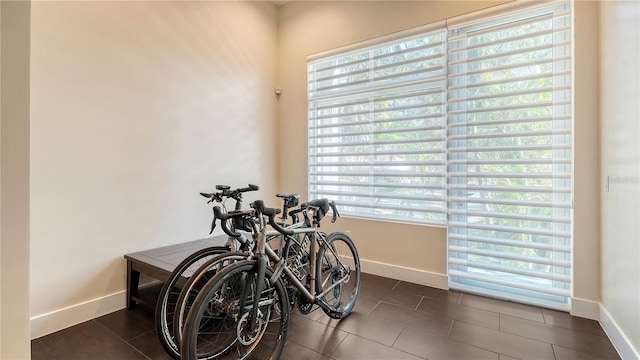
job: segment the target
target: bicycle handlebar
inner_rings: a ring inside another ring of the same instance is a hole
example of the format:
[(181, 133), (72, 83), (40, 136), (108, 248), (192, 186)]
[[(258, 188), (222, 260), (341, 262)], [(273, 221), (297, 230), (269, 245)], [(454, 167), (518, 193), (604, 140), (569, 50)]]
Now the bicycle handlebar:
[(217, 219), (220, 219), (222, 229), (228, 236), (236, 238), (242, 237), (240, 233), (233, 231), (229, 228), (227, 220), (233, 217), (233, 215), (226, 214), (222, 212), (219, 206), (215, 206), (213, 209), (214, 215), (211, 232), (212, 232), (215, 227), (215, 223)]
[(275, 216), (280, 213), (280, 209), (272, 208), (267, 208), (262, 200), (256, 200), (251, 205), (259, 214), (266, 215), (269, 220), (269, 224), (277, 231), (284, 235), (292, 235), (295, 233), (291, 230), (285, 229), (280, 226), (275, 220)]
[(254, 184), (248, 184), (248, 186), (243, 188), (239, 188), (234, 190), (230, 190), (230, 187), (226, 185), (216, 185), (216, 189), (221, 191), (214, 193), (205, 193), (199, 192), (202, 196), (210, 199), (210, 202), (214, 201), (221, 202), (223, 197), (229, 197), (233, 198), (237, 200), (241, 200), (241, 194), (245, 192), (254, 191), (259, 190), (259, 186)]

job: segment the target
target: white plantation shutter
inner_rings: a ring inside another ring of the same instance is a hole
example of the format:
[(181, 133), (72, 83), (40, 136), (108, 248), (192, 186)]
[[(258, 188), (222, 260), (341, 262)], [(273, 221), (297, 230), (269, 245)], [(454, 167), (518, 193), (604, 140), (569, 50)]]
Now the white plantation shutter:
[(555, 4), (547, 7), (448, 29), (448, 231), (449, 275), (451, 288), (565, 310), (570, 307), (572, 228), (572, 142), (571, 15), (569, 4)]
[(444, 224), (446, 220), (446, 169), (445, 146), (446, 139), (445, 33), (443, 29), (311, 61), (308, 65), (309, 127), (309, 195), (311, 199), (326, 197), (336, 201), (343, 215), (423, 223)]

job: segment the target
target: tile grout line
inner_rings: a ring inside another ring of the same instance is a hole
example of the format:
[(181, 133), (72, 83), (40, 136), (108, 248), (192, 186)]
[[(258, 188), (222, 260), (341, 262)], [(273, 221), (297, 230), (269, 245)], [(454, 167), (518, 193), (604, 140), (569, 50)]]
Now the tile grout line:
[(378, 307), (378, 306), (383, 302), (379, 300), (375, 306), (368, 312), (366, 316), (369, 317)]
[[(533, 341), (544, 343), (550, 345), (553, 350), (554, 346), (560, 347), (581, 353), (586, 353), (583, 349), (579, 349), (575, 347), (566, 344), (562, 344), (555, 342), (551, 342), (519, 333), (510, 331), (502, 330), (501, 327), (501, 320), (499, 326), (499, 331), (506, 334)], [(561, 331), (565, 331), (569, 333), (577, 333), (584, 336), (588, 336), (598, 338), (598, 335), (591, 334), (568, 328), (558, 327), (548, 324), (540, 323), (533, 320), (519, 318), (508, 314), (500, 314), (500, 320), (502, 319), (502, 315), (510, 317), (528, 322), (538, 323), (538, 325), (554, 328)], [(554, 357), (555, 355), (555, 349), (554, 351)]]
[[(327, 354), (325, 355), (328, 357), (333, 358), (332, 355), (341, 344), (350, 336), (356, 336), (352, 334), (348, 332), (347, 331), (347, 336), (344, 337), (331, 351)], [(324, 355), (326, 354), (321, 354)]]
[(141, 351), (132, 345), (126, 340), (100, 322), (96, 320), (98, 319), (94, 319), (90, 321), (95, 321), (100, 326), (115, 336), (129, 347), (131, 348), (138, 353), (142, 355), (145, 359), (149, 360), (153, 360)]
[(133, 341), (143, 336), (155, 331), (157, 329), (152, 329), (148, 331), (134, 337), (126, 341), (128, 342)]
[(553, 354), (555, 359), (558, 360), (558, 357), (556, 353), (555, 348), (553, 345), (554, 344), (550, 344), (552, 351)]
[[(331, 357), (328, 355), (326, 355), (319, 352), (315, 350), (303, 345), (296, 342), (292, 340), (287, 340), (285, 343), (284, 347), (286, 348), (286, 345), (290, 343), (292, 343), (296, 344), (296, 345), (313, 352), (322, 356)], [(283, 351), (284, 353), (284, 348)]]
[(447, 334), (447, 339), (450, 339), (451, 334), (453, 329), (454, 323), (457, 320), (452, 320), (451, 324), (449, 328), (449, 330)]
[(406, 328), (406, 327), (404, 324), (403, 326), (399, 333), (396, 337), (394, 341), (393, 342), (390, 347), (395, 348), (394, 346), (397, 341), (400, 337)]
[(395, 290), (395, 289), (401, 282), (399, 279), (398, 281), (391, 289), (391, 290)]

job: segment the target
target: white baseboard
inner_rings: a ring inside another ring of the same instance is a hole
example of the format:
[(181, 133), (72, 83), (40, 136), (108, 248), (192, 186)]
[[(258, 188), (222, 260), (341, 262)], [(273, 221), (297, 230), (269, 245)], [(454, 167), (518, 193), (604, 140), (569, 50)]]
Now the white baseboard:
[(360, 259), (362, 272), (409, 282), (441, 289), (448, 290), (448, 278), (446, 274), (441, 274), (413, 268), (409, 268), (395, 265), (368, 260)]
[(623, 360), (640, 360), (640, 349), (635, 349), (629, 339), (620, 328), (616, 322), (604, 307), (600, 305), (600, 323), (608, 337), (616, 349), (618, 353)]
[(600, 310), (601, 306), (600, 303), (589, 300), (582, 299), (578, 298), (571, 298), (571, 315), (598, 321), (600, 318)]
[(52, 333), (78, 324), (125, 308), (126, 304), (126, 291), (123, 290), (115, 293), (47, 313), (35, 316), (31, 318), (31, 339), (38, 338)]
[[(118, 292), (44, 314), (37, 315), (31, 318), (31, 339), (35, 339), (96, 318), (126, 308), (126, 290)], [(363, 272), (442, 289), (448, 289), (448, 279), (446, 274), (440, 274), (427, 271), (361, 259), (361, 264)]]

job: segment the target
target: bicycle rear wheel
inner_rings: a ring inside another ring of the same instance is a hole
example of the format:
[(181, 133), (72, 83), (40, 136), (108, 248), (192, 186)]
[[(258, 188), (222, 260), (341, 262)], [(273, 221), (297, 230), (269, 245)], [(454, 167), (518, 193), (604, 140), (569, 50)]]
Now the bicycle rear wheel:
[(155, 312), (155, 323), (158, 336), (161, 343), (166, 352), (173, 358), (177, 360), (180, 359), (180, 348), (175, 342), (175, 336), (173, 324), (174, 315), (176, 304), (183, 286), (187, 279), (195, 273), (200, 266), (217, 255), (228, 252), (228, 247), (210, 247), (198, 251), (190, 255), (177, 266), (164, 284), (158, 297)]
[[(273, 274), (271, 269), (267, 268), (261, 292), (257, 294), (257, 260), (248, 260), (235, 263), (218, 272), (215, 277), (208, 282), (194, 301), (185, 322), (182, 336), (181, 353), (185, 360), (206, 359), (252, 359), (259, 360), (278, 359), (285, 344), (289, 318), (288, 296), (280, 278), (273, 284), (268, 280)], [(251, 312), (255, 301), (258, 305), (255, 329), (250, 329)]]
[(331, 234), (322, 242), (317, 256), (316, 269), (316, 290), (318, 294), (318, 303), (325, 313), (333, 319), (342, 319), (349, 315), (355, 305), (360, 290), (361, 268), (357, 250), (352, 240), (345, 233), (336, 232)]

